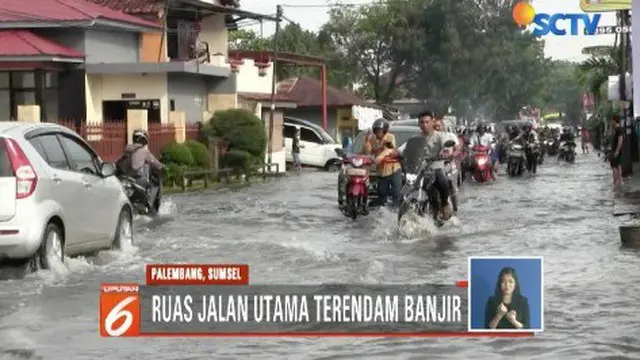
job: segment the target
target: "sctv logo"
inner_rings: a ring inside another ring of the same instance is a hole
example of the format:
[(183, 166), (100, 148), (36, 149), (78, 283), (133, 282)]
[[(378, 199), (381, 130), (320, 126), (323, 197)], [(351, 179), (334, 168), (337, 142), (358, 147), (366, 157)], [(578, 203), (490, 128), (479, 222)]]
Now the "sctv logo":
[[(556, 13), (558, 14), (536, 13), (534, 9), (528, 2), (523, 1), (516, 4), (513, 10), (513, 18), (518, 25), (525, 27), (531, 24), (535, 25), (531, 35), (538, 36), (542, 36), (547, 35), (550, 31), (553, 35), (562, 36), (569, 34), (574, 36), (584, 34), (593, 36), (596, 32), (602, 14), (595, 14), (591, 17), (586, 14), (576, 14), (572, 13), (568, 14)], [(584, 26), (584, 32), (579, 32), (578, 26), (581, 21)]]

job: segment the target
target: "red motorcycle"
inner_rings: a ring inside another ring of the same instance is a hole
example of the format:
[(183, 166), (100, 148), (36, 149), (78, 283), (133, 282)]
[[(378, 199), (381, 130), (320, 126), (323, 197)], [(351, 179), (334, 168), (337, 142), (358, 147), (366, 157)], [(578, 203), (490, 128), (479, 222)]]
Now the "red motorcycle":
[(476, 182), (481, 183), (488, 181), (491, 179), (493, 179), (491, 158), (490, 153), (491, 147), (489, 146), (476, 145), (472, 149), (474, 153), (472, 160), (473, 172), (473, 176)]
[(355, 220), (360, 215), (368, 215), (369, 211), (369, 192), (368, 188), (370, 179), (369, 178), (370, 168), (373, 163), (372, 159), (368, 156), (355, 154), (344, 159), (343, 164), (346, 177), (346, 200), (343, 206), (342, 211), (344, 215), (350, 217)]

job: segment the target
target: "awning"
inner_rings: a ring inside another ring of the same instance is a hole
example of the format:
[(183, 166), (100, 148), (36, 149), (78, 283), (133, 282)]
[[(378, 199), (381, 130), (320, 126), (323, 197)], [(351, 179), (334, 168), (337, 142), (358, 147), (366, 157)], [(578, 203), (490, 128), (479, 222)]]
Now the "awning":
[(198, 64), (191, 62), (172, 61), (174, 62), (150, 63), (101, 63), (85, 64), (86, 74), (130, 74), (153, 73), (185, 73), (197, 75), (217, 77), (229, 77), (231, 71), (227, 67), (208, 65), (210, 64)]

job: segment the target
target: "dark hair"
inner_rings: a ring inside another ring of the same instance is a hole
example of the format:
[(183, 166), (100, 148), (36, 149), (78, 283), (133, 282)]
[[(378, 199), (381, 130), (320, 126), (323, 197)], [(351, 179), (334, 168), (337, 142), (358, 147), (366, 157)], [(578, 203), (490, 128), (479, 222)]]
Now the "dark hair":
[(498, 276), (494, 292), (494, 296), (497, 298), (502, 298), (502, 292), (500, 286), (501, 280), (505, 275), (509, 275), (513, 277), (515, 281), (515, 285), (514, 294), (516, 296), (521, 296), (518, 276), (517, 275), (515, 270), (511, 267), (504, 267), (500, 272)]
[(433, 112), (429, 111), (424, 111), (418, 114), (418, 119), (429, 116), (429, 117), (434, 118), (435, 118), (435, 114)]
[(620, 116), (618, 115), (613, 115), (611, 118), (611, 120), (618, 124), (620, 123)]

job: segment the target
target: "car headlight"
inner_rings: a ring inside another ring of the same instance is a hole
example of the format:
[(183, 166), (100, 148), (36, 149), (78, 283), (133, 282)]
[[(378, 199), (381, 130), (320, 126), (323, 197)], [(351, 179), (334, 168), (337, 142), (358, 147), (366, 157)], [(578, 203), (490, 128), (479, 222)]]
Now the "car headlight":
[(355, 158), (351, 160), (352, 165), (356, 167), (360, 167), (364, 164), (364, 160), (361, 158)]
[(408, 184), (412, 184), (415, 183), (416, 179), (417, 179), (418, 175), (414, 174), (406, 174), (406, 181)]

